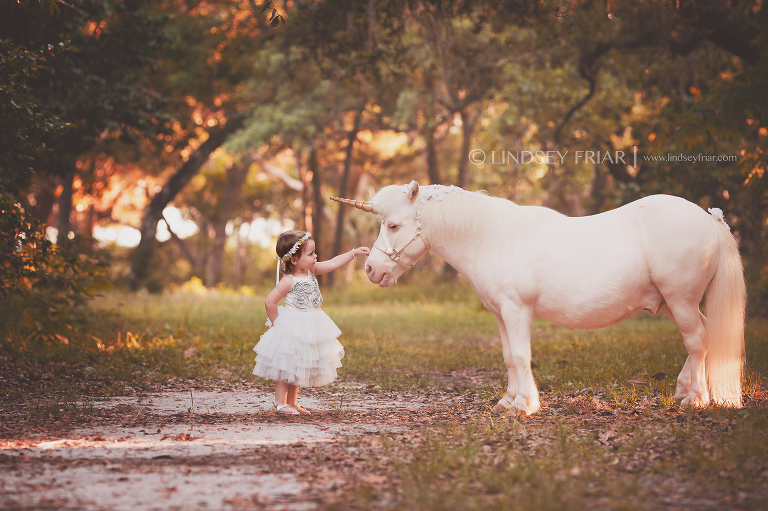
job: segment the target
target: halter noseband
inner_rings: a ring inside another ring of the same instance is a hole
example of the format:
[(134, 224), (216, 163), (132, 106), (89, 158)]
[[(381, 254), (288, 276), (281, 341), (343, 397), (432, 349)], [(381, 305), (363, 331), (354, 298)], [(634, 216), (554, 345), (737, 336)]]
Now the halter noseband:
[[(392, 247), (388, 239), (385, 221), (382, 221), (381, 231), (383, 240), (386, 247), (386, 251), (374, 243), (373, 248), (382, 252), (404, 269), (407, 270), (411, 269), (422, 255), (431, 248), (429, 241), (423, 233), (422, 234), (420, 219), (417, 217), (416, 221), (417, 223), (415, 231), (409, 239), (398, 249)], [(416, 256), (412, 263), (408, 263), (401, 258), (402, 251), (417, 238), (421, 239), (424, 246), (424, 250)]]

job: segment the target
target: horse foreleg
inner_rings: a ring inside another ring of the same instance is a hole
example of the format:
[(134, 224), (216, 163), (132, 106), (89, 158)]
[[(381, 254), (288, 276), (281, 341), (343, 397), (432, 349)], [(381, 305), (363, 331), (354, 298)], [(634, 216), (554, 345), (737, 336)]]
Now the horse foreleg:
[(509, 359), (517, 377), (517, 390), (507, 414), (515, 414), (519, 413), (532, 414), (538, 411), (540, 407), (538, 391), (532, 375), (530, 338), (532, 317), (530, 311), (517, 307), (504, 307), (502, 311), (502, 319), (507, 331), (509, 347), (509, 355), (505, 355), (505, 362), (510, 368)]
[(503, 356), (508, 373), (508, 386), (505, 394), (494, 407), (492, 411), (501, 412), (505, 412), (513, 407), (513, 403), (517, 395), (518, 384), (517, 373), (512, 357), (509, 340), (503, 318), (496, 316), (497, 321), (501, 338), (502, 346)]

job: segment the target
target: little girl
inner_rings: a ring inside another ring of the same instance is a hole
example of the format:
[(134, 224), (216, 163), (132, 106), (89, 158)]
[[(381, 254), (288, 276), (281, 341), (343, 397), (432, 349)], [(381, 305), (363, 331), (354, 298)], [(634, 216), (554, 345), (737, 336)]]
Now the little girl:
[[(337, 339), (341, 332), (332, 320), (320, 309), (322, 298), (315, 275), (327, 273), (349, 263), (359, 255), (369, 255), (368, 247), (360, 247), (326, 261), (318, 262), (315, 252), (315, 243), (310, 234), (302, 231), (290, 230), (281, 234), (277, 240), (278, 272), (281, 264), (285, 275), (267, 297), (265, 304), (270, 329), (263, 335), (253, 350), (257, 352), (256, 365), (252, 374), (276, 381), (272, 411), (284, 414), (310, 414), (308, 410), (296, 403), (299, 386), (320, 386), (332, 382), (336, 377), (345, 351)], [(285, 307), (276, 305), (284, 297)]]

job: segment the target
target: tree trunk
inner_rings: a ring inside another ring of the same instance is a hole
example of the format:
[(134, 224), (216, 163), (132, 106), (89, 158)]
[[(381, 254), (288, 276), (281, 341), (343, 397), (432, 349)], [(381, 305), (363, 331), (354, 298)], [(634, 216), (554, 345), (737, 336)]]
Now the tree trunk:
[[(313, 230), (312, 235), (315, 241), (316, 252), (320, 253), (322, 249), (323, 233), (323, 201), (318, 159), (317, 156), (317, 149), (313, 148), (309, 157), (309, 170), (312, 174), (311, 178), (312, 182), (313, 194), (312, 216)], [(327, 257), (322, 258), (327, 260)]]
[(95, 206), (92, 202), (85, 213), (86, 217), (86, 225), (85, 230), (88, 236), (91, 237), (93, 236), (94, 226), (96, 217)]
[[(469, 106), (460, 110), (460, 115), (462, 122), (462, 148), (459, 156), (459, 160), (457, 182), (457, 186), (461, 188), (466, 188), (468, 183), (469, 175), (469, 153), (471, 149), (471, 140), (473, 132), (475, 120), (469, 110)], [(443, 268), (442, 278), (446, 281), (453, 282), (457, 279), (458, 273), (456, 269), (446, 262)]]
[(140, 228), (141, 239), (132, 256), (132, 284), (134, 288), (138, 287), (147, 275), (147, 268), (151, 260), (155, 245), (155, 239), (158, 223), (162, 218), (162, 213), (165, 208), (199, 170), (208, 159), (211, 153), (221, 146), (229, 135), (241, 127), (244, 121), (244, 116), (236, 115), (229, 119), (226, 125), (209, 132), (209, 137), (179, 168), (153, 197), (145, 208)]
[(57, 237), (57, 244), (64, 247), (69, 241), (68, 235), (72, 229), (71, 220), (74, 174), (74, 170), (69, 170), (62, 178), (62, 184), (63, 190), (58, 200), (57, 227), (58, 232)]
[(462, 122), (462, 151), (459, 156), (458, 177), (458, 181), (457, 185), (461, 188), (466, 188), (468, 180), (469, 162), (469, 153), (471, 149), (471, 139), (474, 127), (474, 121), (468, 107), (460, 111), (460, 114)]
[(594, 165), (594, 175), (590, 194), (592, 203), (590, 209), (590, 214), (593, 215), (600, 213), (607, 197), (608, 175), (601, 169), (600, 165)]
[[(352, 164), (353, 147), (359, 130), (360, 122), (362, 111), (356, 112), (352, 130), (348, 134), (348, 143), (346, 149), (344, 168), (340, 185), (339, 194), (342, 197), (347, 197)], [(338, 209), (333, 247), (331, 254), (332, 258), (340, 254), (342, 249), (345, 215), (347, 207), (340, 204)], [(333, 286), (335, 279), (335, 272), (328, 273), (327, 282), (327, 286)]]
[(303, 217), (304, 225), (303, 223), (304, 231), (312, 233), (313, 232), (312, 211), (313, 211), (311, 201), (311, 188), (310, 186), (312, 177), (305, 166), (302, 161), (303, 156), (300, 150), (297, 154), (296, 159), (300, 177), (303, 185), (302, 198)]
[(208, 261), (205, 278), (205, 287), (214, 287), (222, 281), (227, 236), (226, 231), (226, 225), (232, 218), (235, 207), (240, 198), (242, 186), (248, 173), (249, 168), (252, 161), (248, 161), (238, 166), (233, 166), (227, 170), (225, 187), (221, 198), (219, 214), (210, 220), (215, 234), (214, 243)]
[(427, 174), (431, 184), (440, 184), (441, 182), (439, 172), (436, 145), (436, 129), (431, 129), (426, 136), (426, 154)]
[(54, 181), (48, 178), (43, 179), (38, 176), (33, 183), (35, 205), (30, 205), (29, 209), (34, 217), (44, 224), (48, 224), (51, 219), (51, 215), (53, 207), (56, 202), (55, 189)]
[(226, 232), (226, 225), (228, 220), (223, 214), (214, 219), (211, 219), (211, 225), (214, 232), (214, 237), (213, 244), (208, 256), (204, 278), (204, 285), (209, 288), (215, 287), (220, 281), (227, 237)]
[(367, 14), (368, 22), (368, 39), (367, 44), (368, 53), (372, 55), (377, 44), (377, 25), (376, 0), (368, 0)]
[(249, 221), (245, 236), (244, 237), (240, 231), (240, 227), (243, 225), (236, 226), (237, 244), (237, 249), (235, 262), (236, 268), (236, 278), (241, 284), (245, 278), (247, 268), (249, 251), (249, 237), (251, 225)]
[(180, 248), (184, 256), (190, 264), (194, 273), (200, 266), (199, 260), (200, 258), (193, 250), (189, 243), (181, 238), (172, 230), (170, 225), (166, 218), (163, 215), (163, 220), (170, 235), (172, 241), (176, 243)]

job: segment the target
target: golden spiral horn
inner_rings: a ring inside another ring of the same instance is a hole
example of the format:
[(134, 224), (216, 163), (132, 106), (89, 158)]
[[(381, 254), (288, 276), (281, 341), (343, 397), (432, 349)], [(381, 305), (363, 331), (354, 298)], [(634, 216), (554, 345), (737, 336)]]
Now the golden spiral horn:
[(367, 202), (336, 197), (330, 197), (331, 200), (346, 204), (370, 213), (376, 213), (373, 203)]

